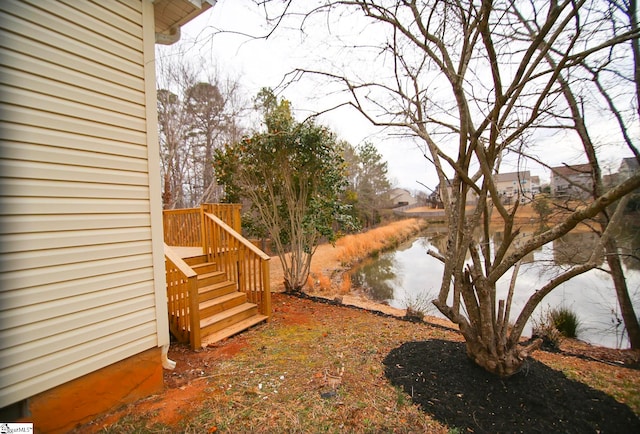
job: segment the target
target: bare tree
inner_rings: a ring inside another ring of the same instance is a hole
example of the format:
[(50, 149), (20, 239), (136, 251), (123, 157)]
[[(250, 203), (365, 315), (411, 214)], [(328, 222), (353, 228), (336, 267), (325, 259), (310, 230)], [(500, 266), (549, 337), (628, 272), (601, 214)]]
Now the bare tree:
[(158, 115), (160, 131), (162, 174), (164, 182), (163, 201), (165, 208), (179, 208), (195, 206), (208, 201), (216, 202), (221, 200), (222, 191), (216, 182), (213, 169), (213, 151), (226, 143), (238, 142), (242, 134), (241, 118), (248, 105), (242, 98), (239, 81), (229, 78), (221, 78), (221, 74), (216, 71), (211, 72), (204, 62), (197, 64), (180, 54), (174, 54), (160, 57), (158, 76)]
[[(321, 77), (342, 88), (346, 99), (337, 105), (350, 105), (376, 125), (400, 129), (422, 140), (425, 157), (435, 166), (441, 186), (451, 186), (440, 191), (447, 215), (448, 237), (445, 251), (430, 253), (444, 262), (444, 274), (435, 307), (457, 325), (465, 339), (469, 357), (489, 371), (506, 377), (518, 371), (528, 354), (540, 345), (540, 340), (522, 347), (519, 343), (524, 327), (543, 297), (564, 282), (595, 267), (603, 250), (609, 251), (615, 213), (604, 219), (608, 207), (640, 186), (640, 173), (607, 190), (599, 182), (584, 207), (566, 212), (562, 219), (518, 246), (515, 241), (520, 230), (514, 218), (519, 205), (507, 206), (502, 200), (493, 177), (505, 159), (516, 154), (518, 163), (544, 159), (535, 155), (550, 149), (538, 149), (554, 133), (556, 140), (583, 145), (582, 157), (590, 163), (596, 180), (600, 178), (600, 156), (611, 137), (619, 137), (627, 132), (627, 125), (598, 136), (603, 120), (615, 120), (615, 112), (605, 105), (594, 81), (585, 80), (585, 65), (604, 65), (614, 73), (625, 75), (634, 68), (628, 60), (639, 36), (637, 27), (620, 15), (624, 13), (605, 0), (521, 1), (395, 1), (347, 0), (324, 2), (311, 11), (286, 11), (287, 17), (303, 16), (300, 26), (304, 32), (319, 17), (334, 30), (345, 15), (356, 22), (364, 20), (363, 32), (369, 30), (367, 42), (354, 48), (360, 57), (372, 52), (370, 71), (353, 72), (336, 66), (301, 68), (292, 75), (294, 81), (306, 76)], [(599, 219), (601, 238), (590, 260), (561, 271), (552, 280), (537, 288), (523, 288), (513, 283), (503, 299), (498, 296), (495, 283), (504, 276), (516, 281), (519, 262), (536, 249), (592, 219)], [(607, 94), (616, 100), (617, 112), (627, 117), (637, 106), (634, 84), (621, 80), (608, 84)], [(502, 222), (503, 239), (492, 245), (489, 234), (491, 213), (498, 213)], [(530, 296), (520, 312), (511, 312), (514, 291), (530, 291)], [(636, 137), (630, 136), (629, 146), (637, 156)], [(586, 136), (599, 139), (585, 146)], [(620, 17), (612, 27), (612, 16)], [(475, 205), (469, 206), (471, 195)]]
[(160, 65), (159, 75), (159, 89), (157, 94), (159, 134), (161, 154), (161, 171), (163, 182), (163, 205), (164, 209), (183, 208), (188, 205), (183, 186), (188, 183), (189, 159), (185, 144), (189, 123), (188, 114), (184, 109), (179, 91), (193, 82), (193, 73), (183, 65), (173, 64), (169, 62), (165, 62)]

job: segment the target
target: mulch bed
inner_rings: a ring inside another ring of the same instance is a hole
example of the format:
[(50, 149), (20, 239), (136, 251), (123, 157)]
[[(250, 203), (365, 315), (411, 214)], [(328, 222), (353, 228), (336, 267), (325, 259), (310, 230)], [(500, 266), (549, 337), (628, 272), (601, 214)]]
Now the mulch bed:
[(530, 358), (521, 372), (507, 379), (501, 379), (483, 370), (469, 360), (463, 343), (439, 340), (430, 340), (419, 342), (408, 342), (392, 350), (384, 360), (386, 375), (393, 385), (400, 387), (425, 411), (441, 422), (462, 432), (487, 433), (546, 433), (551, 432), (574, 433), (640, 433), (640, 419), (625, 405), (618, 402), (609, 396), (582, 383), (568, 379), (566, 375)]

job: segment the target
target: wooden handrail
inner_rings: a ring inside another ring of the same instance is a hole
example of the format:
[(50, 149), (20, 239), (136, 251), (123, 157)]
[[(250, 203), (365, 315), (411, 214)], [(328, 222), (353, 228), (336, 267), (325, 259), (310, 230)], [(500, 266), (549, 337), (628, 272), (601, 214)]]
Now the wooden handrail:
[(224, 272), (227, 279), (237, 284), (238, 290), (245, 293), (248, 301), (257, 304), (261, 313), (267, 317), (271, 317), (271, 301), (269, 268), (270, 257), (239, 234), (230, 226), (216, 216), (210, 213), (203, 213), (204, 242), (205, 252), (209, 261), (217, 264), (219, 271)]
[(232, 228), (223, 221), (213, 214), (209, 213), (205, 213), (205, 217), (206, 216), (214, 221), (230, 235), (240, 242), (242, 244), (249, 249), (263, 260), (270, 260), (270, 256), (265, 253), (243, 237), (241, 236)]
[(203, 240), (203, 230), (202, 226), (203, 216), (203, 212), (212, 213), (234, 229), (236, 232), (241, 233), (241, 211), (242, 205), (238, 204), (214, 204), (206, 203), (197, 208), (163, 210), (164, 242), (170, 246), (201, 247)]
[(180, 271), (186, 278), (197, 277), (197, 273), (175, 252), (172, 248), (165, 243), (164, 246), (164, 253), (165, 257), (171, 260), (171, 261)]
[(196, 349), (201, 346), (200, 316), (198, 296), (197, 273), (178, 255), (168, 246), (164, 244), (168, 310), (170, 320), (169, 324), (171, 332), (181, 341), (189, 341), (191, 348)]

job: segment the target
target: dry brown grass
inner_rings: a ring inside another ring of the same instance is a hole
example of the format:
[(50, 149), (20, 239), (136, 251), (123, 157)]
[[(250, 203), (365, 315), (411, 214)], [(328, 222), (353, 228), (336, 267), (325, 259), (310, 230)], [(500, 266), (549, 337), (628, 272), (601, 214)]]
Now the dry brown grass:
[(360, 234), (348, 235), (339, 239), (336, 243), (336, 247), (339, 249), (336, 256), (343, 266), (349, 266), (371, 255), (394, 246), (407, 239), (426, 227), (426, 221), (418, 219), (407, 219), (390, 223), (390, 224), (376, 228)]
[[(198, 362), (184, 367), (192, 353), (173, 344), (169, 355), (184, 369), (183, 375), (189, 378), (188, 384), (198, 384), (201, 392), (168, 423), (164, 413), (170, 409), (159, 401), (152, 411), (143, 410), (143, 406), (133, 404), (120, 411), (114, 424), (97, 421), (92, 425), (105, 433), (137, 432), (162, 433), (176, 432), (187, 433), (313, 433), (324, 432), (375, 433), (384, 432), (411, 433), (415, 432), (446, 433), (448, 429), (420, 410), (406, 393), (390, 384), (385, 378), (383, 360), (389, 351), (407, 340), (435, 338), (457, 339), (456, 333), (378, 316), (356, 310), (324, 305), (278, 294), (274, 298), (275, 317), (268, 323), (245, 332), (240, 336), (201, 351)], [(227, 346), (235, 346), (232, 358), (223, 357)], [(176, 390), (189, 387), (176, 385)]]
[[(391, 222), (387, 225), (378, 227), (363, 233), (348, 235), (339, 239), (334, 246), (327, 244), (319, 246), (312, 259), (311, 272), (305, 288), (305, 292), (326, 296), (341, 295), (349, 293), (352, 285), (349, 276), (344, 272), (354, 264), (383, 250), (391, 248), (415, 235), (427, 227), (427, 223), (423, 220), (414, 218)], [(274, 270), (274, 267), (280, 267), (280, 263), (272, 263), (272, 284), (278, 284), (278, 270)]]

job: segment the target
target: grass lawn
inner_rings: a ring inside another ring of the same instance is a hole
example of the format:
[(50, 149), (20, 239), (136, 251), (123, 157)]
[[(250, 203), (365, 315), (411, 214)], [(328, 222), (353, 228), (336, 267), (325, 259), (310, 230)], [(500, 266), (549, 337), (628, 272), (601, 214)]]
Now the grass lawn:
[[(166, 389), (163, 393), (120, 408), (76, 429), (76, 433), (147, 433), (205, 433), (222, 432), (245, 433), (337, 432), (374, 433), (433, 433), (492, 432), (486, 423), (509, 422), (519, 410), (489, 408), (490, 403), (506, 402), (494, 398), (504, 384), (499, 380), (488, 393), (478, 386), (469, 389), (469, 375), (476, 376), (463, 357), (443, 358), (431, 353), (436, 346), (459, 352), (461, 337), (448, 322), (427, 317), (424, 323), (409, 322), (387, 314), (282, 294), (279, 265), (275, 257), (272, 264), (273, 316), (271, 321), (210, 347), (195, 352), (181, 344), (172, 344), (168, 357), (178, 363), (175, 371), (164, 371)], [(536, 351), (530, 364), (542, 379), (553, 377), (552, 390), (577, 385), (583, 400), (561, 402), (565, 412), (557, 417), (570, 416), (573, 407), (589, 408), (595, 402), (614, 418), (627, 417), (630, 429), (640, 423), (640, 376), (638, 352), (605, 349), (566, 339), (558, 352)], [(409, 220), (391, 230), (365, 234), (362, 239), (346, 239), (334, 246), (320, 246), (312, 265), (313, 276), (307, 289), (331, 299), (348, 291), (340, 272), (371, 250), (384, 248), (379, 242), (392, 243), (420, 229), (420, 223)], [(553, 417), (549, 409), (560, 407), (552, 396), (539, 398), (539, 417)], [(417, 384), (433, 386), (437, 377), (453, 380), (443, 390), (419, 388)], [(534, 386), (525, 377), (519, 380), (522, 396)], [(413, 347), (421, 349), (417, 354), (402, 355), (402, 350)], [(580, 432), (579, 425), (565, 420), (563, 427), (575, 427), (573, 432)], [(454, 411), (454, 416), (442, 416), (442, 408)], [(534, 419), (525, 429), (536, 432)], [(370, 247), (364, 247), (366, 237)]]

